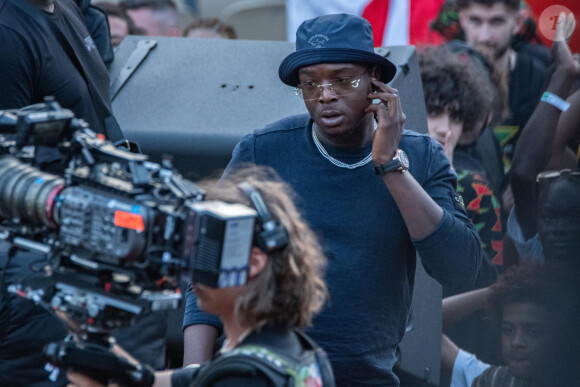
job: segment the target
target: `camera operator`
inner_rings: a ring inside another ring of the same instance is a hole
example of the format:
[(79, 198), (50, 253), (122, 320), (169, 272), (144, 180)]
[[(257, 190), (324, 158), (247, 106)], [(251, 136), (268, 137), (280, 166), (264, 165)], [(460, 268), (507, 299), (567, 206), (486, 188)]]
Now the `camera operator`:
[[(207, 199), (242, 204), (256, 209), (261, 220), (259, 207), (265, 208), (279, 235), (284, 235), (274, 247), (264, 248), (262, 241), (267, 222), (257, 221), (258, 225), (254, 231), (254, 239), (249, 258), (248, 282), (244, 285), (213, 288), (194, 280), (193, 289), (197, 296), (201, 310), (218, 315), (223, 323), (226, 339), (217, 357), (205, 366), (191, 366), (181, 370), (156, 372), (154, 386), (216, 385), (257, 386), (286, 385), (289, 375), (280, 374), (270, 378), (262, 369), (242, 373), (239, 364), (234, 372), (225, 372), (224, 364), (231, 364), (231, 360), (257, 358), (248, 353), (257, 348), (267, 358), (286, 359), (291, 364), (297, 361), (299, 370), (294, 377), (300, 378), (305, 385), (334, 385), (331, 368), (324, 352), (294, 328), (303, 328), (310, 324), (313, 315), (319, 311), (326, 297), (326, 287), (321, 274), (325, 258), (314, 234), (298, 213), (289, 194), (290, 188), (278, 178), (272, 169), (261, 167), (246, 167), (227, 177), (208, 191)], [(99, 385), (81, 373), (70, 371), (66, 374), (73, 385), (82, 386)], [(313, 350), (317, 355), (304, 362), (304, 354)], [(263, 198), (256, 201), (256, 196)]]

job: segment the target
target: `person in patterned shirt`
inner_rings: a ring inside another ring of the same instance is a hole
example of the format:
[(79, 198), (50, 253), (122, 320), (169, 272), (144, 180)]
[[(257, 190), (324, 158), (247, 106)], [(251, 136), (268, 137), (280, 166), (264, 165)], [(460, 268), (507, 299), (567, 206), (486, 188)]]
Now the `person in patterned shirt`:
[[(493, 89), (489, 81), (470, 59), (460, 54), (453, 53), (444, 46), (427, 48), (420, 56), (421, 73), (428, 116), (428, 127), (430, 136), (441, 143), (457, 174), (458, 180), (458, 192), (462, 195), (468, 216), (478, 231), (484, 251), (489, 261), (496, 265), (502, 265), (502, 248), (503, 232), (500, 217), (500, 202), (491, 188), (484, 169), (478, 161), (455, 147), (465, 146), (476, 142), (492, 110)], [(454, 160), (461, 158), (461, 167), (456, 166)]]
[[(420, 54), (419, 59), (427, 113), (429, 135), (441, 144), (457, 175), (457, 191), (462, 197), (467, 215), (475, 227), (481, 240), (484, 254), (476, 282), (471, 289), (478, 289), (492, 284), (502, 270), (503, 233), (500, 202), (494, 190), (481, 160), (465, 149), (474, 148), (492, 112), (493, 87), (487, 74), (475, 64), (469, 56), (453, 52), (446, 46), (429, 47)], [(484, 322), (484, 312), (478, 311), (453, 327), (448, 334), (456, 342), (468, 351), (476, 353), (488, 361), (492, 361), (499, 356), (499, 349), (496, 343), (487, 340), (488, 327)], [(443, 286), (443, 296), (448, 297), (458, 292)], [(489, 153), (485, 157), (493, 157)]]

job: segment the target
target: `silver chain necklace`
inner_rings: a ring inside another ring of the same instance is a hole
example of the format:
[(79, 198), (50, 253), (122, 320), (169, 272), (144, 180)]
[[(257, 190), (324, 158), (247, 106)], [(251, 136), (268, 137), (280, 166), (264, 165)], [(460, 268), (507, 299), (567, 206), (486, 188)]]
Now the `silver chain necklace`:
[[(372, 159), (372, 151), (364, 158), (358, 162), (353, 164), (348, 164), (341, 161), (331, 156), (327, 151), (322, 145), (318, 139), (316, 133), (317, 124), (313, 122), (312, 129), (312, 137), (315, 144), (317, 148), (321, 155), (337, 167), (349, 169), (355, 169), (365, 165), (369, 163)], [(377, 123), (375, 120), (374, 126), (375, 131), (377, 127)]]

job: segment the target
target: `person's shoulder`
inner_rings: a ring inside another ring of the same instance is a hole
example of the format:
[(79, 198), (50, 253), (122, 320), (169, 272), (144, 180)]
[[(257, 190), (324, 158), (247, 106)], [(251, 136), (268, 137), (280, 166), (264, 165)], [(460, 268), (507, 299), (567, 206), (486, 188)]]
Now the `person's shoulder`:
[[(85, 23), (83, 12), (77, 2), (73, 0), (53, 0), (60, 6), (57, 7), (55, 12), (59, 12), (63, 13), (66, 18), (71, 22), (76, 23), (81, 23), (84, 29), (88, 29)], [(78, 28), (78, 26), (75, 27)]]
[(525, 79), (531, 81), (530, 85), (535, 85), (536, 88), (543, 88), (545, 80), (549, 74), (549, 68), (552, 61), (550, 53), (545, 46), (527, 43), (520, 46), (516, 53), (517, 57), (514, 72), (522, 72), (523, 76), (518, 76), (518, 79)]
[(400, 143), (402, 148), (408, 153), (416, 154), (414, 156), (429, 156), (440, 144), (435, 141), (427, 134), (419, 133), (413, 130), (405, 129), (403, 131)]
[(424, 141), (424, 139), (430, 139), (430, 137), (425, 133), (420, 133), (416, 131), (409, 129), (404, 129), (402, 134), (403, 138), (410, 139), (418, 140), (420, 141)]
[[(24, 49), (24, 47), (30, 48), (32, 47), (42, 51), (44, 48), (41, 44), (48, 33), (43, 25), (41, 25), (35, 17), (17, 6), (9, 0), (0, 0), (0, 41), (2, 41), (2, 49), (7, 49), (7, 47), (16, 47)], [(35, 7), (30, 4), (29, 5), (33, 11)], [(4, 57), (9, 58), (10, 54)]]
[(544, 68), (548, 68), (552, 60), (550, 52), (548, 48), (542, 44), (526, 43), (522, 43), (513, 48), (517, 55), (524, 57), (528, 61), (532, 62), (536, 66)]
[(0, 0), (0, 26), (4, 31), (9, 30), (18, 32), (23, 30), (27, 25), (22, 23), (34, 23), (33, 18), (24, 12), (23, 12), (14, 4), (9, 0)]
[(79, 2), (78, 2), (74, 0), (54, 0), (56, 3), (68, 8), (72, 8), (80, 11), (80, 7)]
[(243, 136), (237, 147), (246, 148), (248, 147), (253, 148), (257, 146), (261, 149), (266, 149), (271, 150), (281, 145), (286, 146), (290, 140), (291, 141), (308, 126), (309, 116), (307, 115), (298, 115), (286, 117), (278, 121), (271, 123), (264, 127), (253, 131)]
[(255, 131), (252, 133), (256, 136), (261, 136), (274, 134), (279, 133), (296, 131), (307, 127), (310, 118), (308, 114), (300, 114), (286, 117), (274, 122), (269, 124), (263, 128)]
[(0, 22), (1, 24), (2, 16), (5, 13), (8, 6), (8, 0), (0, 0)]
[(6, 22), (11, 21), (9, 17), (16, 13), (15, 7), (10, 0), (0, 0), (0, 25), (4, 25)]

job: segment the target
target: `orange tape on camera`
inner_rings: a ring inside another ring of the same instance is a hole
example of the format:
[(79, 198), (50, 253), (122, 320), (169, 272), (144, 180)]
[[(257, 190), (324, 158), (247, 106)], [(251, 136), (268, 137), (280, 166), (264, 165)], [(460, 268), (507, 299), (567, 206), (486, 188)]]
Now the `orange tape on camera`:
[(115, 226), (126, 228), (138, 231), (140, 232), (145, 230), (143, 219), (141, 215), (122, 211), (115, 211), (114, 222)]

